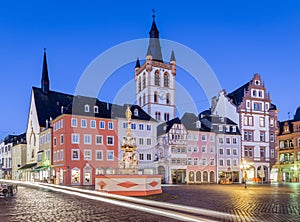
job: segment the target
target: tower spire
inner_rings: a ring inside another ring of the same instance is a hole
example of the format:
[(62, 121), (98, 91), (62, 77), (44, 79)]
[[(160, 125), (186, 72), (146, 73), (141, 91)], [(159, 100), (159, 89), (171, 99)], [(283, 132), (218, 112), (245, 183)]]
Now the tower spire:
[[(152, 17), (153, 19), (151, 28), (149, 32), (149, 36), (150, 36), (148, 48), (147, 53), (147, 55), (152, 55), (153, 60), (154, 60), (158, 61), (163, 62), (161, 49), (159, 37), (159, 32), (156, 25), (155, 18), (155, 11), (156, 10), (152, 9), (153, 14)], [(150, 53), (152, 54), (149, 54)]]
[(46, 52), (46, 48), (44, 48), (44, 52), (43, 63), (42, 72), (41, 87), (42, 91), (44, 94), (48, 94), (49, 92), (49, 80), (47, 64)]
[(137, 57), (136, 64), (135, 68), (140, 68), (140, 64), (139, 57), (138, 59)]

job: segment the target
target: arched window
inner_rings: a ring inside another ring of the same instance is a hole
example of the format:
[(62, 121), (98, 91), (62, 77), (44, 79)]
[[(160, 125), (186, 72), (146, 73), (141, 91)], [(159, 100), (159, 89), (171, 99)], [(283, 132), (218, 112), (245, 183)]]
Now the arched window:
[(159, 70), (156, 70), (155, 73), (155, 84), (156, 86), (160, 86), (160, 75)]
[(158, 112), (155, 112), (155, 118), (156, 120), (160, 120), (160, 112), (156, 111)]
[(139, 106), (141, 106), (141, 97), (139, 97)]
[(156, 90), (154, 93), (154, 102), (157, 103), (158, 99), (158, 94)]
[(146, 96), (144, 92), (143, 97), (143, 105), (147, 104), (146, 103)]
[(90, 110), (90, 107), (87, 103), (84, 107), (84, 111), (87, 112), (91, 111)]
[(141, 90), (141, 77), (139, 77), (138, 80), (138, 92), (142, 91)]
[(202, 172), (198, 171), (196, 173), (196, 182), (201, 182), (201, 173)]
[(208, 173), (209, 172), (205, 171), (203, 173), (203, 182), (208, 182)]
[(143, 89), (146, 88), (146, 75), (147, 74), (143, 73)]
[(164, 74), (164, 87), (169, 87), (169, 75), (166, 71)]
[(211, 171), (210, 174), (210, 181), (208, 182), (214, 183), (215, 181), (215, 176), (213, 175), (215, 175), (213, 171)]
[(194, 182), (194, 173), (195, 172), (191, 171), (189, 173), (189, 182)]
[(164, 113), (164, 119), (165, 121), (169, 121), (169, 113)]
[(169, 105), (170, 103), (170, 95), (171, 94), (167, 93), (166, 100), (166, 104)]

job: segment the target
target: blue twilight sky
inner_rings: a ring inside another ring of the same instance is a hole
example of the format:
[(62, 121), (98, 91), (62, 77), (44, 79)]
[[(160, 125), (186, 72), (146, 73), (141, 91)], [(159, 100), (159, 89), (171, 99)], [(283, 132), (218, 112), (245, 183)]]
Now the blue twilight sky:
[[(26, 129), (30, 95), (32, 86), (40, 86), (42, 64), (43, 48), (47, 47), (47, 55), (51, 89), (67, 93), (73, 94), (80, 76), (91, 61), (104, 51), (122, 42), (147, 37), (152, 21), (152, 8), (156, 9), (156, 22), (162, 38), (172, 40), (190, 47), (203, 57), (213, 70), (224, 89), (231, 92), (251, 79), (254, 73), (260, 73), (271, 96), (272, 102), (276, 104), (280, 111), (278, 119), (283, 120), (288, 118), (289, 111), (291, 118), (299, 105), (300, 41), (300, 3), (296, 1), (260, 1), (256, 0), (248, 1), (188, 1), (161, 1), (157, 0), (149, 1), (72, 1), (41, 0), (37, 1), (0, 1), (0, 71), (1, 77), (0, 98), (1, 104), (0, 127), (0, 139), (10, 133), (23, 133)], [(130, 81), (133, 77), (133, 63), (117, 71), (100, 93), (99, 98), (108, 101), (112, 101), (112, 94), (118, 91), (116, 81), (120, 84)], [(192, 94), (200, 110), (207, 109), (209, 104), (203, 93), (193, 85), (192, 80), (180, 68), (176, 77), (184, 87), (196, 89)], [(168, 61), (170, 55), (163, 55)], [(134, 52), (128, 52), (135, 58)]]

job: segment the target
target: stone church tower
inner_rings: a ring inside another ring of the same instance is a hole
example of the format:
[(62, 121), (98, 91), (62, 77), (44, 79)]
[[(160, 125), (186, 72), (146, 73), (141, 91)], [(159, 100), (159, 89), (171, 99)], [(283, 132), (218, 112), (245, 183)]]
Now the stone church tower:
[(174, 51), (172, 51), (170, 61), (168, 64), (163, 61), (159, 37), (159, 32), (156, 25), (155, 20), (155, 15), (153, 15), (153, 20), (150, 32), (149, 33), (150, 35), (148, 48), (146, 56), (146, 60), (144, 64), (140, 65), (139, 59), (137, 59), (135, 69), (136, 94), (136, 98), (137, 104), (143, 108), (148, 114), (157, 120), (162, 122), (170, 120), (176, 117), (176, 84), (175, 80), (176, 74), (176, 62), (175, 58)]

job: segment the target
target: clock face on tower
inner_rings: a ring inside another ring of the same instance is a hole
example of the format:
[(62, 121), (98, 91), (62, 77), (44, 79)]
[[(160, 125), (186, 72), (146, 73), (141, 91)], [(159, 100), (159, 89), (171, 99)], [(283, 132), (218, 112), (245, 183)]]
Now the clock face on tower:
[(166, 95), (165, 92), (161, 91), (160, 91), (158, 95), (161, 100), (165, 100), (166, 99)]

